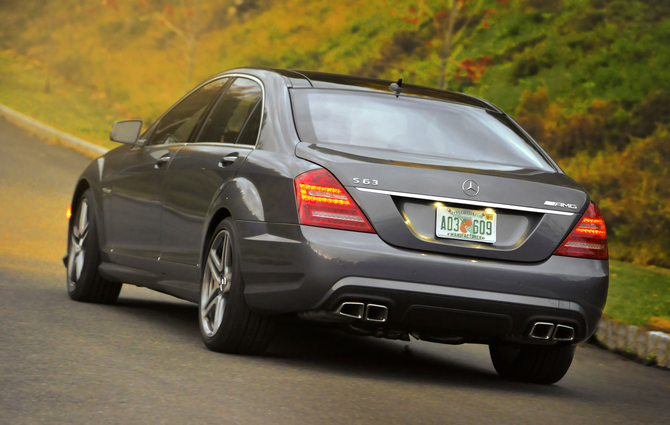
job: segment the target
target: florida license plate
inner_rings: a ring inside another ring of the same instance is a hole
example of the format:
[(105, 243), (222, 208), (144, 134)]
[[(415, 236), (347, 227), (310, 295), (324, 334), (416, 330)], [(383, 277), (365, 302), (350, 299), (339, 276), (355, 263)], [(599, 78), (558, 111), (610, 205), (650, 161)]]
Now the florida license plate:
[(490, 209), (483, 211), (479, 211), (459, 208), (447, 207), (437, 207), (436, 232), (436, 236), (440, 238), (447, 238), (474, 241), (486, 243), (496, 243), (496, 213)]

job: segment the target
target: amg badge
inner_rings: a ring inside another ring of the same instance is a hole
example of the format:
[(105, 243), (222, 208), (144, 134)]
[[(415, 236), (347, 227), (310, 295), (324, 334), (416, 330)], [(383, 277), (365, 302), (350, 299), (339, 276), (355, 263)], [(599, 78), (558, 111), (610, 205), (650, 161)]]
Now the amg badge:
[(568, 208), (572, 209), (576, 209), (578, 208), (576, 204), (571, 204), (553, 201), (546, 201), (545, 200), (544, 205), (551, 206)]

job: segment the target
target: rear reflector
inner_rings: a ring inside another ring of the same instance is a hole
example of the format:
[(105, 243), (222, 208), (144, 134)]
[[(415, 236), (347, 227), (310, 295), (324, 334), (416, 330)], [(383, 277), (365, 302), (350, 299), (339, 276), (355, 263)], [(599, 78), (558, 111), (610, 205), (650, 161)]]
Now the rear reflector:
[(374, 231), (360, 209), (336, 178), (325, 169), (317, 169), (302, 174), (295, 178), (296, 198), (300, 224), (315, 226), (374, 233)]
[(558, 255), (597, 259), (608, 259), (608, 247), (606, 233), (605, 223), (600, 211), (595, 203), (591, 202), (587, 210), (581, 220), (558, 250), (554, 253)]

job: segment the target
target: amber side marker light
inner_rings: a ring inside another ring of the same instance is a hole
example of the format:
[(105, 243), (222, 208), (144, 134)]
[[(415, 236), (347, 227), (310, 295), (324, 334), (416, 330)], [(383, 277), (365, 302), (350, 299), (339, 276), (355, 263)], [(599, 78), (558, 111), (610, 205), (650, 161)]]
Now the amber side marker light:
[(555, 253), (557, 255), (585, 258), (598, 259), (608, 259), (608, 248), (605, 224), (604, 220), (599, 209), (595, 203), (591, 202), (587, 210), (578, 224), (572, 231), (568, 237)]
[(340, 183), (331, 173), (324, 169), (317, 169), (302, 174), (295, 178), (296, 199), (299, 216), (300, 224), (346, 230), (351, 230), (371, 233), (375, 233), (368, 221), (358, 206)]
[(71, 218), (72, 214), (71, 210), (71, 206), (68, 206), (67, 210), (66, 211), (66, 218), (69, 220)]

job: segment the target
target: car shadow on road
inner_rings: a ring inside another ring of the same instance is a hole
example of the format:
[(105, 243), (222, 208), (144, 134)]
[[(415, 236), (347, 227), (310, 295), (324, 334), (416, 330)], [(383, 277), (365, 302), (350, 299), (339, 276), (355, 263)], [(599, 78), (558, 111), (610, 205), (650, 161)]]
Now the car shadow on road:
[(197, 319), (198, 312), (198, 308), (196, 304), (176, 300), (174, 302), (159, 300), (136, 299), (132, 298), (119, 298), (114, 307), (128, 313), (136, 316), (144, 321), (149, 322), (163, 330), (168, 330), (183, 335), (193, 336), (199, 339), (199, 327)]
[(429, 384), (443, 386), (486, 389), (504, 392), (514, 391), (527, 394), (563, 397), (573, 397), (574, 393), (570, 390), (559, 386), (547, 386), (513, 382), (501, 379), (489, 364), (487, 349), (486, 354), (486, 365), (482, 364), (481, 358), (477, 359), (469, 358), (467, 354), (457, 352), (461, 347), (413, 341), (412, 342), (394, 341), (351, 335), (341, 331), (318, 329), (311, 326), (281, 326), (265, 356), (267, 360), (322, 372), (398, 382)]
[[(493, 390), (504, 392), (514, 391), (518, 393), (572, 398), (577, 394), (559, 385), (545, 386), (512, 382), (501, 379), (489, 365), (482, 365), (481, 359), (477, 360), (470, 359), (457, 351), (461, 347), (417, 342), (392, 341), (352, 335), (338, 330), (321, 328), (298, 321), (290, 321), (279, 325), (274, 339), (264, 356), (254, 357), (253, 361), (300, 368), (322, 373), (397, 382)], [(201, 347), (203, 351), (207, 350), (200, 341), (197, 305), (189, 303), (127, 298), (120, 298), (115, 307), (165, 332), (176, 334)]]

